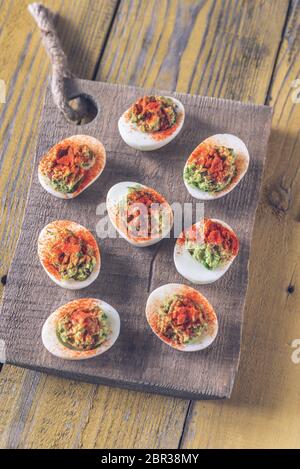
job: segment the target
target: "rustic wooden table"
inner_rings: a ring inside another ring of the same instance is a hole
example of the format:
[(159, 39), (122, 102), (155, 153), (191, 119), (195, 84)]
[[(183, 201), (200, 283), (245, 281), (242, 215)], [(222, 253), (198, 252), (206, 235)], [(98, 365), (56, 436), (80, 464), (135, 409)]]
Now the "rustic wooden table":
[[(300, 69), (300, 0), (294, 0), (72, 0), (44, 0), (45, 4), (59, 13), (58, 30), (75, 73), (83, 78), (171, 89), (274, 106), (273, 127), (251, 251), (250, 275), (240, 367), (232, 398), (228, 401), (192, 402), (69, 381), (5, 365), (0, 374), (0, 446), (6, 448), (139, 448), (225, 448), (300, 447), (300, 365), (292, 362), (293, 341), (300, 338), (299, 290), (300, 193), (299, 158), (300, 98), (296, 96), (300, 86)], [(0, 236), (1, 242), (0, 274), (5, 275), (11, 262), (22, 220), (32, 165), (40, 112), (50, 67), (36, 27), (26, 9), (28, 0), (0, 0), (0, 77), (7, 85), (6, 104), (0, 104), (1, 171), (0, 176), (1, 210)]]

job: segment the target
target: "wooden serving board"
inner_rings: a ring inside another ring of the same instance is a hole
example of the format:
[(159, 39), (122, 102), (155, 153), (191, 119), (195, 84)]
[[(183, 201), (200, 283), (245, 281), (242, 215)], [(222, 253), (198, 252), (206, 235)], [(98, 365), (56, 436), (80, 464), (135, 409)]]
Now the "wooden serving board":
[[(0, 338), (5, 341), (6, 362), (25, 367), (70, 378), (193, 399), (229, 398), (231, 393), (239, 361), (244, 302), (247, 288), (249, 251), (271, 121), (271, 108), (219, 99), (153, 90), (147, 92), (172, 95), (181, 100), (186, 108), (186, 118), (183, 130), (173, 142), (158, 151), (144, 153), (133, 150), (122, 141), (117, 128), (118, 118), (129, 105), (146, 92), (139, 88), (80, 80), (70, 80), (68, 84), (70, 96), (74, 96), (78, 88), (94, 98), (99, 110), (97, 117), (88, 125), (78, 126), (67, 123), (53, 103), (51, 93), (47, 90), (42, 116), (34, 169), (22, 230), (15, 255), (8, 276), (0, 319)], [(165, 196), (169, 202), (197, 202), (188, 194), (182, 179), (183, 167), (189, 154), (204, 138), (217, 133), (233, 133), (244, 140), (250, 152), (250, 164), (248, 172), (240, 184), (229, 194), (220, 199), (205, 203), (205, 216), (221, 219), (230, 224), (239, 236), (241, 245), (238, 257), (224, 276), (214, 284), (195, 287), (204, 294), (215, 308), (219, 321), (219, 334), (212, 346), (203, 351), (188, 353), (177, 351), (164, 344), (153, 334), (146, 321), (145, 306), (150, 291), (166, 283), (189, 283), (178, 274), (173, 263), (173, 250), (175, 241), (173, 237), (148, 248), (135, 248), (121, 238), (99, 240), (102, 258), (100, 277), (89, 287), (75, 292), (62, 289), (51, 281), (42, 269), (37, 256), (37, 240), (40, 230), (49, 222), (58, 219), (69, 219), (84, 225), (96, 235), (96, 227), (102, 217), (96, 210), (98, 205), (105, 201), (107, 192), (112, 185), (123, 180), (137, 181), (154, 188)], [(121, 319), (121, 332), (118, 341), (108, 352), (91, 360), (71, 362), (55, 358), (44, 348), (41, 339), (41, 328), (48, 315), (64, 303), (79, 297), (96, 297), (108, 302), (119, 311)], [(88, 134), (102, 140), (107, 152), (107, 165), (99, 179), (80, 196), (72, 200), (57, 199), (41, 188), (37, 176), (37, 166), (42, 155), (52, 146), (62, 139), (75, 134)]]

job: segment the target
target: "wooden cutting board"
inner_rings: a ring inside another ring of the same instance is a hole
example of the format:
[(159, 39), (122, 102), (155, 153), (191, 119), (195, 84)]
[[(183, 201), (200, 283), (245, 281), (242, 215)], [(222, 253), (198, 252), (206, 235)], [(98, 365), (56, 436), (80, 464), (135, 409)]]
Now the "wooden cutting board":
[[(68, 87), (69, 96), (74, 96), (78, 89), (93, 97), (99, 109), (95, 119), (87, 125), (78, 126), (67, 123), (54, 104), (49, 89), (46, 94), (31, 185), (22, 230), (14, 258), (8, 276), (0, 319), (0, 338), (5, 341), (6, 359), (8, 363), (70, 378), (193, 399), (230, 398), (239, 359), (244, 305), (248, 279), (248, 265), (251, 237), (271, 122), (271, 109), (266, 106), (239, 103), (234, 101), (153, 90), (81, 80), (69, 80)], [(217, 133), (233, 133), (245, 141), (250, 153), (250, 167), (242, 182), (229, 194), (220, 199), (205, 203), (205, 216), (223, 220), (231, 225), (239, 237), (241, 245), (239, 255), (227, 273), (218, 281), (209, 285), (196, 287), (214, 305), (219, 321), (219, 334), (212, 346), (205, 350), (193, 353), (182, 353), (164, 344), (153, 334), (146, 321), (145, 306), (149, 292), (166, 283), (189, 283), (178, 274), (173, 263), (174, 237), (147, 248), (135, 248), (123, 239), (99, 239), (102, 261), (100, 276), (90, 287), (76, 292), (65, 290), (54, 284), (44, 272), (37, 257), (37, 240), (40, 230), (49, 222), (58, 219), (69, 219), (84, 225), (96, 235), (96, 228), (101, 218), (96, 206), (105, 201), (107, 192), (112, 185), (123, 180), (137, 181), (154, 188), (165, 196), (169, 202), (196, 202), (186, 191), (182, 178), (184, 163), (191, 152), (204, 138)], [(72, 362), (55, 358), (44, 348), (41, 339), (41, 328), (48, 315), (64, 303), (79, 297), (97, 297), (109, 303), (119, 311), (121, 319), (121, 332), (118, 341), (107, 353), (90, 360)], [(56, 199), (41, 188), (37, 176), (38, 161), (46, 151), (60, 140), (74, 134), (88, 134), (102, 140), (107, 152), (107, 165), (101, 177), (80, 196), (72, 200)], [(175, 140), (160, 150), (147, 153), (138, 152), (125, 145), (118, 133), (117, 123), (120, 115), (140, 96), (151, 93), (172, 95), (182, 101), (186, 110), (186, 118), (183, 130)]]

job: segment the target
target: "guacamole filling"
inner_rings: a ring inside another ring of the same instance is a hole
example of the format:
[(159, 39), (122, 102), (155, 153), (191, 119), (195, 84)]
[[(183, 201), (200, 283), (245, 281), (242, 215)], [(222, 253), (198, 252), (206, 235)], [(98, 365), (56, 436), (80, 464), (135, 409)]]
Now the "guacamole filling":
[(170, 213), (166, 207), (164, 198), (154, 191), (149, 188), (144, 188), (141, 186), (136, 186), (134, 187), (129, 187), (128, 192), (124, 199), (119, 203), (117, 217), (118, 223), (124, 233), (124, 230), (128, 236), (134, 238), (139, 238), (148, 239), (152, 237), (156, 237), (161, 235), (166, 226), (169, 221)]
[(84, 281), (90, 276), (96, 264), (96, 250), (85, 240), (83, 236), (79, 236), (68, 229), (63, 229), (58, 232), (48, 232), (53, 238), (51, 249), (49, 249), (49, 256), (47, 261), (55, 270), (61, 280), (68, 280), (72, 279), (78, 281)]
[(202, 191), (210, 193), (216, 193), (226, 188), (234, 178), (237, 172), (236, 165), (236, 154), (234, 150), (230, 148), (208, 144), (202, 144), (191, 154), (184, 172), (184, 178), (187, 184)]
[(47, 178), (51, 186), (57, 191), (68, 194), (74, 193), (79, 187), (84, 180), (87, 172), (95, 163), (95, 153), (86, 145), (79, 145), (69, 142), (70, 143), (64, 142), (64, 143), (56, 146), (43, 158), (40, 164), (41, 173)]
[(59, 340), (64, 345), (69, 348), (79, 350), (81, 351), (95, 349), (105, 342), (108, 336), (111, 332), (108, 322), (107, 316), (99, 306), (95, 306), (91, 309), (77, 308), (72, 311), (58, 320), (56, 332)]
[(198, 340), (201, 336), (208, 328), (208, 323), (204, 311), (200, 305), (196, 303), (193, 299), (183, 295), (173, 295), (165, 300), (152, 320), (152, 325), (157, 334), (167, 341), (175, 345), (186, 345)]
[[(210, 270), (213, 270), (223, 265), (232, 259), (232, 257), (236, 256), (238, 252), (238, 241), (234, 233), (219, 223), (206, 219), (204, 222), (204, 227), (198, 228), (194, 225), (193, 229), (185, 234), (185, 246), (192, 257), (206, 268)], [(203, 230), (202, 236), (203, 242), (198, 242), (200, 236), (196, 229)]]
[(158, 96), (144, 96), (137, 101), (128, 111), (128, 115), (130, 122), (136, 125), (141, 131), (146, 133), (163, 131), (169, 129), (176, 123), (177, 115), (177, 105), (169, 98)]

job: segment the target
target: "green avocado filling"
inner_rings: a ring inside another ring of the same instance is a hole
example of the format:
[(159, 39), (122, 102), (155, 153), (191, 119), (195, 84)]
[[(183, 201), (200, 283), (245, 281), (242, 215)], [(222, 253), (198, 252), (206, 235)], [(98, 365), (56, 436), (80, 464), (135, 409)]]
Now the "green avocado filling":
[(59, 179), (55, 179), (55, 178), (51, 179), (50, 182), (53, 188), (58, 191), (63, 193), (70, 194), (74, 193), (78, 188), (82, 180), (83, 180), (83, 176), (69, 180), (69, 174), (66, 174), (63, 178)]
[(95, 349), (105, 342), (108, 336), (111, 332), (109, 325), (107, 316), (99, 306), (96, 306), (91, 309), (84, 309), (78, 308), (59, 319), (56, 330), (57, 336), (61, 343), (65, 346), (72, 349), (82, 351)]
[(227, 187), (235, 176), (237, 172), (236, 167), (236, 154), (233, 149), (224, 147), (212, 147), (205, 156), (203, 154), (198, 158), (194, 156), (186, 166), (184, 172), (184, 180), (190, 186), (205, 192), (212, 193), (216, 193), (221, 191)]

